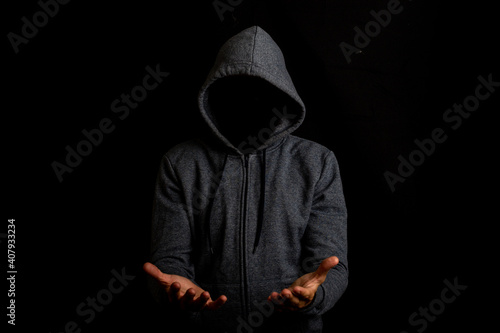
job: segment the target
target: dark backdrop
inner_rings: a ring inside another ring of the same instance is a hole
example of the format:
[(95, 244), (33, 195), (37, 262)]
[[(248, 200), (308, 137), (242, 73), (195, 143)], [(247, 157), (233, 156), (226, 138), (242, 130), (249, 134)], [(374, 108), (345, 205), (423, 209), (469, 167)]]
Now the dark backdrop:
[[(32, 22), (41, 5), (33, 0), (4, 4), (4, 76), (2, 105), (4, 142), (3, 158), (5, 211), (1, 233), (7, 233), (7, 218), (16, 219), (16, 328), (35, 328), (40, 332), (61, 332), (72, 321), (84, 332), (124, 331), (133, 327), (141, 331), (175, 331), (149, 295), (141, 267), (147, 259), (153, 187), (161, 156), (172, 146), (196, 135), (203, 126), (197, 112), (196, 95), (214, 60), (216, 52), (226, 39), (250, 25), (259, 24), (272, 35), (284, 52), (290, 74), (307, 107), (306, 121), (296, 134), (332, 148), (339, 161), (349, 213), (350, 285), (336, 307), (325, 315), (325, 332), (383, 331), (388, 332), (434, 332), (481, 331), (492, 325), (496, 312), (496, 228), (497, 172), (496, 145), (498, 93), (492, 93), (455, 130), (442, 119), (446, 110), (474, 95), (479, 76), (500, 82), (497, 20), (494, 5), (484, 2), (471, 4), (447, 1), (403, 0), (387, 25), (371, 32), (372, 38), (347, 60), (339, 45), (343, 42), (355, 45), (356, 30), (375, 20), (369, 11), (386, 9), (390, 1), (232, 1), (232, 10), (219, 17), (211, 1), (74, 1), (49, 8), (53, 17), (38, 15), (38, 32), (24, 28), (29, 37), (18, 45), (17, 54), (8, 36), (22, 35), (23, 17)], [(81, 130), (92, 131), (107, 117), (114, 128), (60, 182), (53, 169), (54, 160), (65, 165), (66, 145), (75, 149), (85, 137)], [(111, 103), (142, 83), (147, 66), (171, 73), (128, 114), (112, 112)], [(399, 156), (418, 158), (416, 140), (429, 139), (435, 128), (442, 128), (447, 136), (422, 162), (391, 190), (384, 172), (398, 174)], [(446, 280), (468, 286), (454, 301), (442, 308), (441, 295)], [(94, 317), (76, 312), (79, 305), (98, 295), (107, 302)], [(129, 275), (128, 285), (115, 295), (106, 292), (114, 270)], [(412, 326), (408, 317), (430, 305), (439, 314)], [(8, 305), (8, 283), (4, 283), (2, 308)], [(2, 237), (2, 251), (7, 261), (6, 238)]]

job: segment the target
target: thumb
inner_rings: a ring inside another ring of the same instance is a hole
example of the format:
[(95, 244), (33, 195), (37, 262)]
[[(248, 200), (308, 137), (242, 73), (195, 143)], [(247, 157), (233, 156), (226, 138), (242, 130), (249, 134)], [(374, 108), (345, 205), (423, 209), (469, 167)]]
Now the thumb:
[(322, 284), (326, 278), (327, 274), (331, 268), (335, 267), (339, 262), (339, 258), (335, 256), (331, 256), (323, 260), (318, 268), (315, 272), (316, 277), (321, 281)]
[(148, 274), (157, 280), (161, 283), (167, 283), (165, 275), (163, 272), (161, 272), (159, 268), (153, 264), (149, 262), (146, 262), (143, 266), (143, 270)]

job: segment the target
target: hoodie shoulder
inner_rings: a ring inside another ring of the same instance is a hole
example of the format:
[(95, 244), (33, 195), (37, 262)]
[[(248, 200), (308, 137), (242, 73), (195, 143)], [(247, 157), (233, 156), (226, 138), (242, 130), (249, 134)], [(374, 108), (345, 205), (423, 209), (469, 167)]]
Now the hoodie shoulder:
[(175, 145), (168, 150), (164, 155), (172, 164), (182, 163), (188, 160), (194, 161), (198, 155), (199, 156), (206, 155), (210, 149), (202, 140), (198, 139), (190, 139), (192, 140), (185, 141)]
[(313, 141), (306, 139), (293, 135), (289, 135), (287, 142), (288, 147), (289, 145), (290, 152), (297, 154), (309, 156), (314, 155), (318, 157), (325, 157), (328, 155), (334, 153), (330, 149), (323, 145)]

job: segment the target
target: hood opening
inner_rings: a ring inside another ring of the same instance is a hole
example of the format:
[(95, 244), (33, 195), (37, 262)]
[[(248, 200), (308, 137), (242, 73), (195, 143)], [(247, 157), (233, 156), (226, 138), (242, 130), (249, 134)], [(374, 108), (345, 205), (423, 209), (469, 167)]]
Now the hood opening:
[(295, 101), (288, 95), (267, 81), (259, 77), (246, 75), (232, 75), (217, 80), (207, 89), (207, 103), (206, 108), (207, 114), (221, 135), (226, 139), (243, 154), (250, 153), (264, 147), (274, 135), (294, 125), (294, 120), (299, 119), (300, 109)]

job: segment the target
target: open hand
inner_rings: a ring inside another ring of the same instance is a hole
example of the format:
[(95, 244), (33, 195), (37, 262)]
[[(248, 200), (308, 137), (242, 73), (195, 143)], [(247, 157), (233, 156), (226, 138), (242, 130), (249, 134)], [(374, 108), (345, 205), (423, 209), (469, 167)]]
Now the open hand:
[(211, 310), (218, 310), (227, 300), (227, 296), (222, 295), (214, 301), (211, 298), (209, 292), (204, 290), (195, 284), (190, 280), (184, 277), (177, 275), (166, 274), (161, 272), (159, 268), (151, 263), (147, 262), (143, 266), (144, 271), (158, 281), (165, 289), (168, 295), (169, 300), (172, 304), (177, 305), (180, 309), (192, 311)]
[(274, 292), (267, 298), (275, 304), (278, 311), (294, 311), (305, 307), (311, 303), (319, 286), (325, 281), (328, 271), (338, 264), (339, 260), (336, 256), (332, 256), (323, 260), (316, 271), (304, 275), (299, 278), (289, 287), (282, 290), (281, 293)]

